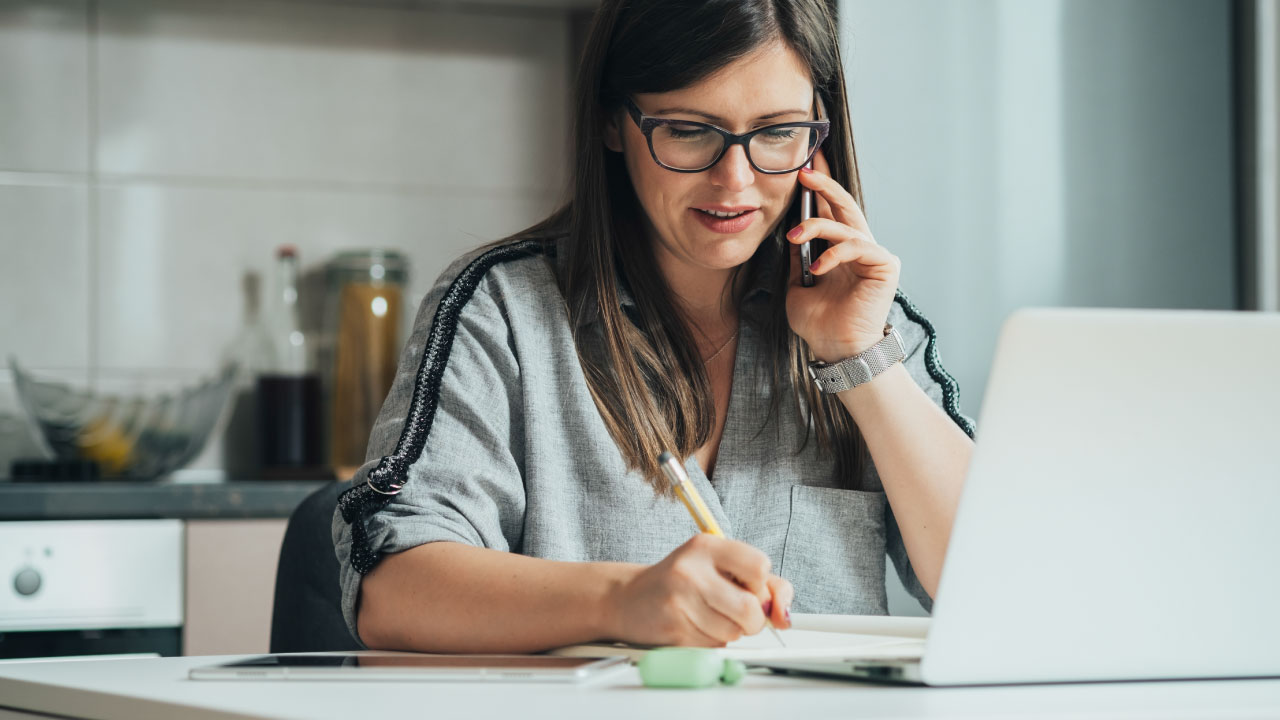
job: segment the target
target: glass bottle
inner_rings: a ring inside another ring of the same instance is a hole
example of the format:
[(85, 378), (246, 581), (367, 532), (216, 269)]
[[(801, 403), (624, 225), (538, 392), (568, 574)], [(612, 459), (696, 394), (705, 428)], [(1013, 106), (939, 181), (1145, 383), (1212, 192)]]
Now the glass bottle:
[(272, 370), (274, 362), (271, 340), (262, 310), (261, 276), (256, 272), (249, 272), (243, 277), (244, 313), (240, 330), (222, 356), (222, 364), (235, 363), (237, 368), (229, 414), (222, 438), (223, 465), (228, 479), (237, 480), (254, 479), (260, 476), (260, 460), (257, 397), (257, 382), (259, 375)]
[(323, 417), (320, 379), (315, 370), (311, 347), (301, 325), (299, 308), (297, 251), (292, 245), (284, 245), (277, 250), (276, 282), (266, 324), (271, 354), (271, 366), (259, 374), (257, 381), (257, 395), (259, 454), (262, 476), (267, 479), (286, 478), (315, 478), (326, 474), (323, 449)]

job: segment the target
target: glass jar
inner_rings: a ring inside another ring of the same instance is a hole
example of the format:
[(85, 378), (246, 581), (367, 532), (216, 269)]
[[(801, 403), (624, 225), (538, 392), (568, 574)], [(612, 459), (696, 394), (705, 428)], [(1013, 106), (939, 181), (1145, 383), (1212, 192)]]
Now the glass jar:
[(330, 389), (330, 462), (339, 479), (348, 480), (364, 462), (368, 441), (374, 423), (394, 379), (400, 352), (404, 297), (408, 274), (408, 261), (402, 254), (391, 250), (368, 249), (341, 252), (326, 264), (326, 286), (327, 384)]

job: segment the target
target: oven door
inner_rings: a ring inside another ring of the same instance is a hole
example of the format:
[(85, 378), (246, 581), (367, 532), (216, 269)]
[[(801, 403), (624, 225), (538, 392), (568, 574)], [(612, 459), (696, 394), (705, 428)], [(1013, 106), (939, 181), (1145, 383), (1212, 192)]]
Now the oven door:
[(5, 584), (0, 590), (0, 658), (54, 657), (72, 655), (148, 653), (180, 655), (183, 617), (183, 523), (179, 520), (92, 520), (88, 521), (29, 521), (0, 523), (0, 576)]

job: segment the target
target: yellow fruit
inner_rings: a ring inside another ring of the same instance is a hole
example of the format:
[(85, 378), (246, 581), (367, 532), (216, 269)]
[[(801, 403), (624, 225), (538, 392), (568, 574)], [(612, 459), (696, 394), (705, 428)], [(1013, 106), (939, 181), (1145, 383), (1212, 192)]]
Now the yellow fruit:
[(104, 475), (118, 475), (132, 463), (134, 440), (124, 433), (119, 425), (104, 415), (96, 418), (85, 426), (77, 439), (77, 444), (81, 457), (98, 463)]

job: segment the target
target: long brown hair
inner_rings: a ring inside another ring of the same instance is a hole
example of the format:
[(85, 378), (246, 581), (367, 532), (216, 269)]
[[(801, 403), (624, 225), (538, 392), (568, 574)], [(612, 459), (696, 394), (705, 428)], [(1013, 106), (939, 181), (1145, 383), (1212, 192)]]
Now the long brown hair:
[[(565, 299), (586, 381), (601, 415), (630, 468), (640, 471), (660, 493), (669, 490), (655, 458), (667, 449), (684, 459), (709, 440), (716, 419), (710, 382), (690, 330), (677, 309), (642, 229), (642, 212), (620, 154), (606, 151), (603, 132), (608, 119), (617, 117), (623, 99), (631, 94), (667, 92), (687, 87), (756, 50), (781, 40), (809, 67), (814, 87), (830, 118), (830, 134), (823, 148), (831, 176), (862, 202), (835, 19), (826, 0), (604, 0), (593, 21), (576, 81), (571, 199), (549, 218), (516, 236), (555, 238), (558, 282)], [(772, 414), (781, 410), (786, 387), (794, 388), (795, 409), (816, 437), (820, 450), (835, 456), (837, 478), (848, 484), (858, 477), (866, 450), (860, 434), (840, 402), (816, 392), (805, 371), (813, 356), (805, 343), (790, 330), (783, 301), (788, 283), (789, 250), (783, 234), (790, 227), (784, 221), (767, 236), (747, 266), (770, 273), (768, 284), (775, 300), (760, 328), (772, 378)], [(622, 285), (630, 289), (636, 311), (630, 315), (620, 306)], [(742, 300), (742, 283), (736, 281), (734, 303)]]

